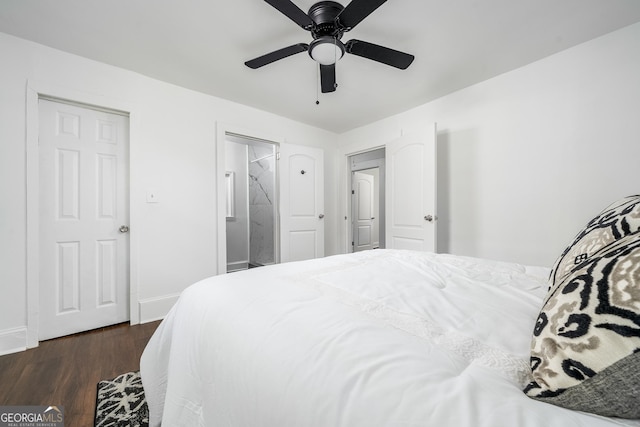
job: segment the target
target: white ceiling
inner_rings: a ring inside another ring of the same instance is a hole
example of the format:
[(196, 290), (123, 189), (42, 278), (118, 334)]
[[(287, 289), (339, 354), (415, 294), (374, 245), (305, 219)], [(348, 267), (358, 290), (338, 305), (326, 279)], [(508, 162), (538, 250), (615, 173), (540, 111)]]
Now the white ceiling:
[[(339, 133), (415, 107), (446, 94), (532, 62), (575, 45), (631, 24), (640, 21), (640, 0), (389, 0), (343, 37), (342, 42), (355, 38), (413, 54), (416, 58), (410, 67), (403, 71), (352, 55), (346, 55), (337, 65), (337, 92), (319, 95), (320, 104), (316, 105), (318, 86), (317, 65), (304, 52), (255, 70), (244, 67), (244, 61), (292, 44), (312, 41), (309, 34), (262, 0), (0, 0), (0, 31), (192, 89), (244, 104)], [(293, 0), (305, 13), (316, 0)]]

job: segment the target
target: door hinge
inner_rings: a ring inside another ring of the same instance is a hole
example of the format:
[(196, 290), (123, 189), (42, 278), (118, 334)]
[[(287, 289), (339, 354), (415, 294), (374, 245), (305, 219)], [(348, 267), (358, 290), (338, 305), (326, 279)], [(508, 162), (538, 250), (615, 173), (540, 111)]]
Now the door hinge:
[(351, 242), (352, 246), (354, 246), (354, 241)]
[(351, 194), (354, 195), (355, 194), (355, 190), (352, 190)]
[(276, 152), (276, 160), (280, 160), (280, 152)]

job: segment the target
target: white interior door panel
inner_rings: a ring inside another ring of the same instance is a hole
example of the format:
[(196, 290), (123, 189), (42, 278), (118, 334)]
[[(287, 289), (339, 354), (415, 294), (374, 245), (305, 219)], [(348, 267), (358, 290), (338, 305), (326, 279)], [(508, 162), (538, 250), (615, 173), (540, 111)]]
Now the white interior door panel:
[(356, 222), (354, 237), (354, 251), (360, 251), (373, 249), (374, 245), (374, 232), (373, 228), (374, 216), (374, 176), (359, 172), (354, 172), (353, 183), (354, 181), (353, 195), (355, 199), (353, 216)]
[(129, 320), (128, 161), (128, 117), (48, 100), (39, 100), (39, 249), (39, 285), (40, 302), (39, 341), (121, 322)]
[(279, 170), (280, 174), (281, 262), (295, 261), (320, 257), (324, 256), (324, 177), (323, 150), (316, 148), (282, 143), (280, 149)]
[(387, 213), (386, 244), (388, 248), (432, 251), (436, 250), (436, 165), (436, 126), (434, 123), (424, 134), (404, 136), (386, 145), (387, 187), (386, 209)]

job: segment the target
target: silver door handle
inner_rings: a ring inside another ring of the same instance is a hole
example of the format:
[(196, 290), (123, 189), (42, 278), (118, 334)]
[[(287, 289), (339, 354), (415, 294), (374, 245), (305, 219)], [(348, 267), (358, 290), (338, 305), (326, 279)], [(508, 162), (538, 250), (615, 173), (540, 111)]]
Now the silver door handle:
[(127, 233), (129, 231), (129, 227), (125, 225), (121, 225), (119, 228), (119, 232), (122, 233)]
[(319, 219), (323, 219), (324, 218), (324, 214), (319, 214)]

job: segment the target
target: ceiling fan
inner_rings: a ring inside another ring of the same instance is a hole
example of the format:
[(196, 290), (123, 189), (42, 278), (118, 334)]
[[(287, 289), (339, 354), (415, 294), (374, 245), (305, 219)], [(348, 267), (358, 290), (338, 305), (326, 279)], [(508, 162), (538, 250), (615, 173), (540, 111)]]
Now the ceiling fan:
[(283, 48), (245, 62), (249, 68), (256, 69), (276, 61), (307, 50), (310, 56), (319, 63), (321, 87), (322, 93), (333, 92), (336, 88), (335, 64), (346, 52), (401, 69), (405, 69), (414, 61), (414, 56), (406, 53), (364, 41), (353, 39), (345, 43), (340, 41), (344, 33), (351, 30), (387, 0), (353, 0), (345, 7), (335, 1), (321, 1), (312, 5), (307, 15), (290, 0), (264, 0), (304, 29), (311, 32), (313, 40), (310, 44), (300, 43)]

